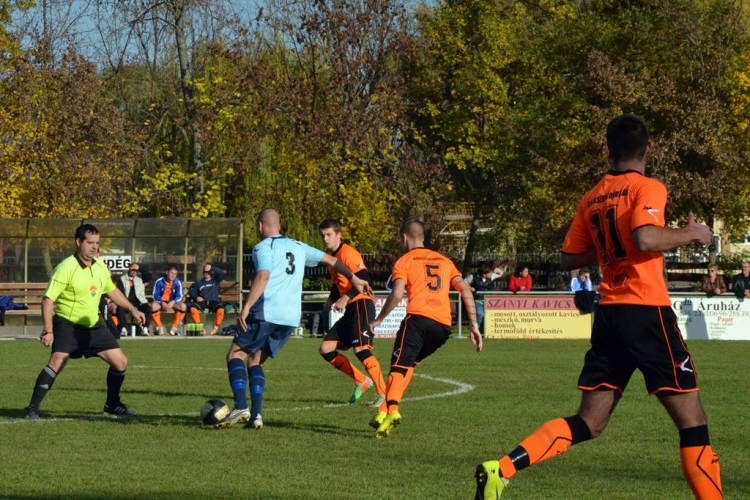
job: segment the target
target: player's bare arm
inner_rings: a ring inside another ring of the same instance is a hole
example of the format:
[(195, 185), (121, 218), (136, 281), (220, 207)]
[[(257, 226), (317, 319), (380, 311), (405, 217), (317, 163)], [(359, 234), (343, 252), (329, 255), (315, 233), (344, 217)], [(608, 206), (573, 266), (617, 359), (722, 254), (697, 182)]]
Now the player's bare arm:
[(707, 226), (696, 222), (694, 216), (691, 211), (688, 216), (688, 224), (681, 228), (665, 228), (654, 226), (642, 226), (633, 231), (633, 241), (635, 245), (639, 250), (649, 252), (662, 252), (671, 250), (694, 243), (701, 245), (707, 245), (711, 242), (712, 234), (710, 228)]
[(339, 298), (332, 306), (332, 310), (339, 312), (343, 312), (345, 309), (349, 301), (349, 295), (345, 294)]
[(242, 310), (238, 317), (238, 325), (243, 333), (247, 328), (246, 318), (249, 314), (252, 307), (262, 294), (266, 287), (270, 278), (270, 271), (266, 270), (262, 270), (257, 272), (252, 284), (251, 288)]
[(387, 317), (397, 304), (402, 300), (405, 289), (405, 281), (401, 279), (397, 279), (392, 284), (392, 289), (385, 302), (380, 312), (376, 318), (369, 323), (370, 331), (374, 331), (375, 328), (381, 324), (385, 317)]
[(470, 322), (470, 335), (472, 343), (476, 348), (477, 352), (481, 352), (483, 347), (483, 342), (477, 319), (476, 310), (476, 306), (470, 286), (459, 276), (457, 276), (451, 281), (451, 286), (460, 293)]
[(45, 347), (50, 347), (52, 344), (54, 339), (53, 326), (53, 320), (55, 304), (49, 297), (43, 297), (41, 304), (41, 307), (43, 319), (43, 329), (40, 335), (40, 339)]
[(580, 269), (597, 263), (597, 255), (594, 247), (590, 246), (584, 254), (577, 254), (561, 253), (561, 268), (564, 270)]

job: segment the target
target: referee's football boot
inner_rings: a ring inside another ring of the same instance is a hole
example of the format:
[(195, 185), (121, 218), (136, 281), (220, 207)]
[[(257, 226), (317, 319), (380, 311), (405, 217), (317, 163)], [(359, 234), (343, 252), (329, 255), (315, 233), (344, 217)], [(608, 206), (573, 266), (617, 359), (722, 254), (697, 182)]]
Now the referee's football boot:
[(25, 408), (24, 418), (28, 420), (39, 420), (40, 416), (38, 412), (38, 409), (31, 406), (29, 406)]
[(221, 421), (214, 425), (214, 428), (221, 429), (230, 427), (235, 424), (244, 423), (249, 421), (251, 416), (249, 408), (241, 409), (237, 409), (235, 408), (223, 419)]
[(400, 424), (402, 419), (400, 414), (398, 410), (395, 410), (386, 416), (386, 417), (376, 431), (375, 436), (378, 440), (389, 436), (391, 432), (396, 426)]
[(103, 410), (104, 415), (112, 418), (131, 417), (137, 416), (137, 412), (129, 408), (128, 406), (121, 402), (117, 402), (119, 403), (113, 405), (105, 404)]
[(499, 462), (498, 460), (483, 462), (476, 467), (475, 476), (477, 487), (475, 496), (475, 500), (495, 500), (499, 499), (508, 481), (500, 476), (499, 469), (500, 471)]

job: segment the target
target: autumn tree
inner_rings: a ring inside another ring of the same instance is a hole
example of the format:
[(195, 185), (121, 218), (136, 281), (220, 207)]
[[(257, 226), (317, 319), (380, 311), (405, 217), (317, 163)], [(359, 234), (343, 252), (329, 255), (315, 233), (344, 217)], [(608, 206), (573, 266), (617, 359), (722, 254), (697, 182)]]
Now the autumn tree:
[(316, 228), (322, 217), (341, 217), (350, 239), (366, 252), (391, 244), (382, 237), (384, 228), (392, 227), (401, 207), (424, 198), (420, 196), (409, 197), (408, 176), (426, 186), (434, 177), (421, 172), (401, 137), (409, 125), (405, 115), (396, 55), (406, 49), (408, 13), (399, 2), (306, 2), (276, 2), (256, 21), (264, 26), (243, 42), (232, 46), (216, 44), (213, 61), (206, 63), (204, 75), (200, 82), (203, 123), (208, 142), (207, 153), (220, 164), (230, 165), (241, 189), (226, 195), (231, 211), (252, 213), (269, 201), (284, 214), (292, 235), (308, 240), (317, 239)]
[[(444, 152), (444, 161), (451, 170), (459, 197), (490, 208), (484, 218), (513, 236), (516, 251), (558, 248), (578, 198), (608, 167), (604, 151), (604, 127), (613, 116), (627, 111), (641, 114), (651, 126), (657, 146), (650, 162), (650, 173), (668, 184), (671, 192), (671, 220), (682, 217), (690, 208), (706, 220), (721, 214), (738, 213), (739, 205), (724, 194), (729, 179), (738, 178), (744, 163), (728, 105), (746, 47), (747, 26), (742, 1), (683, 2), (664, 0), (653, 2), (489, 2), (478, 0), (467, 2), (444, 2), (423, 17), (423, 35), (431, 47), (426, 82), (436, 81), (428, 92), (419, 88), (426, 133)], [(466, 253), (473, 249), (471, 239)]]
[(3, 199), (0, 208), (1, 217), (34, 217), (41, 218), (118, 216), (120, 203), (128, 200), (122, 196), (128, 185), (129, 174), (141, 161), (141, 151), (136, 137), (132, 137), (120, 112), (106, 96), (95, 67), (71, 51), (57, 64), (39, 64), (37, 59), (15, 60), (2, 83), (0, 125), (4, 139), (3, 155), (0, 161), (4, 174), (0, 178)]

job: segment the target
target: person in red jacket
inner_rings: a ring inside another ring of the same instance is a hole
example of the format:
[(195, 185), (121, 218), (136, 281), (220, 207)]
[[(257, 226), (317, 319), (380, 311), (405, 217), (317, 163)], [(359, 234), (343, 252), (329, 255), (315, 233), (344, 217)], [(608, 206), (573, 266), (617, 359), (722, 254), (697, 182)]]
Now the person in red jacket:
[(531, 291), (532, 287), (532, 278), (529, 272), (528, 266), (521, 264), (516, 267), (515, 272), (510, 276), (508, 290), (514, 293), (525, 293)]

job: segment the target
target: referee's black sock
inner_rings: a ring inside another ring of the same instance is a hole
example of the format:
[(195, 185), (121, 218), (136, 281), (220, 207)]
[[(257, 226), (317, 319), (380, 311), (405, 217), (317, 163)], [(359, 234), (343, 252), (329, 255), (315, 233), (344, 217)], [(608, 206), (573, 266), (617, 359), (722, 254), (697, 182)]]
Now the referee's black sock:
[(52, 386), (56, 378), (57, 374), (49, 365), (45, 366), (37, 377), (29, 406), (31, 408), (38, 409), (42, 401)]
[(120, 391), (125, 377), (126, 371), (117, 371), (112, 368), (110, 368), (107, 374), (107, 397), (106, 404), (109, 406), (114, 406), (120, 403)]

